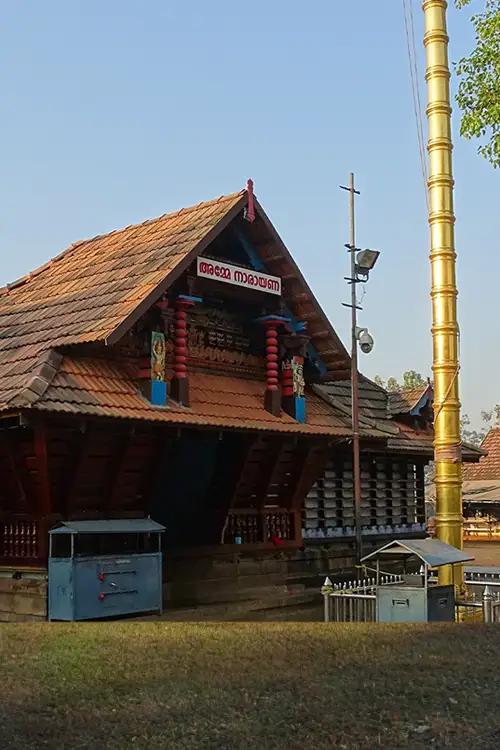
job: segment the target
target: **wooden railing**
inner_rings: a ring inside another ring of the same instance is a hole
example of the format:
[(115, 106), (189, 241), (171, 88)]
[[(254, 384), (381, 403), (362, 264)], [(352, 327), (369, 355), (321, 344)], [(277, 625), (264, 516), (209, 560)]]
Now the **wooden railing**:
[(45, 561), (47, 552), (47, 538), (48, 524), (46, 519), (36, 519), (28, 515), (11, 515), (7, 516), (0, 516), (0, 564), (18, 563), (30, 564), (41, 563)]
[(294, 514), (287, 509), (281, 508), (266, 508), (261, 511), (254, 509), (234, 509), (229, 512), (225, 528), (223, 540), (225, 544), (240, 544), (279, 543), (279, 541), (293, 541), (295, 537), (295, 523)]

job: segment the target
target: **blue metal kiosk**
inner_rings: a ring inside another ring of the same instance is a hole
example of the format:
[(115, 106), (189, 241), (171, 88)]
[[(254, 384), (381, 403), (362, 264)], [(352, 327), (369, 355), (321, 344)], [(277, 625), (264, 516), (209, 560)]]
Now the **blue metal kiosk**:
[(147, 518), (131, 519), (68, 521), (49, 531), (48, 594), (48, 620), (77, 620), (96, 619), (147, 612), (162, 611), (162, 537), (165, 527)]

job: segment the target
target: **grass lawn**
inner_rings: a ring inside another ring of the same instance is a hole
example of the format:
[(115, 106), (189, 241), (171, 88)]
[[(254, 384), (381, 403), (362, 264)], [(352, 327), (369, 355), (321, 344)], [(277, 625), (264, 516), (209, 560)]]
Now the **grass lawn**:
[(166, 748), (175, 750), (207, 748), (234, 750), (247, 749), (314, 750), (336, 748), (343, 750), (385, 748), (449, 748), (469, 750), (500, 747), (500, 627), (479, 625), (408, 626), (340, 625), (316, 623), (156, 623), (44, 624), (0, 625), (0, 749), (27, 750), (31, 748), (88, 749)]

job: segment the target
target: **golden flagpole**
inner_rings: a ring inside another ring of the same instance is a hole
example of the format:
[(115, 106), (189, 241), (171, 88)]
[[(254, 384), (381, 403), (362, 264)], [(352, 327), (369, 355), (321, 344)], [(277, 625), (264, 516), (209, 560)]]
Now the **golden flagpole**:
[[(460, 407), (458, 383), (459, 359), (459, 332), (457, 320), (454, 229), (451, 120), (446, 12), (447, 4), (446, 0), (423, 0), (425, 23), (424, 45), (426, 52), (426, 62), (429, 176), (428, 180), (430, 241), (434, 395), (434, 449), (436, 476), (436, 531), (438, 539), (462, 549), (462, 512)], [(461, 566), (440, 568), (440, 583), (454, 583), (458, 586), (463, 586), (463, 570)]]

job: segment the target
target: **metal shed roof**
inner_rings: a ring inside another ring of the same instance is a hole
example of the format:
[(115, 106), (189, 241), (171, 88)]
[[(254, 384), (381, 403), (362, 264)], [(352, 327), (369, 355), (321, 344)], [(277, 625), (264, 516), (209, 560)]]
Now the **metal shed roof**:
[(137, 518), (135, 519), (110, 519), (96, 520), (64, 521), (56, 528), (50, 530), (49, 534), (74, 534), (78, 533), (95, 534), (141, 533), (162, 532), (166, 529), (164, 526), (148, 518)]
[(469, 561), (475, 558), (454, 547), (438, 540), (427, 538), (429, 539), (395, 540), (390, 542), (379, 549), (363, 557), (361, 562), (381, 556), (389, 555), (402, 556), (408, 556), (415, 555), (427, 565), (431, 567), (437, 567)]

